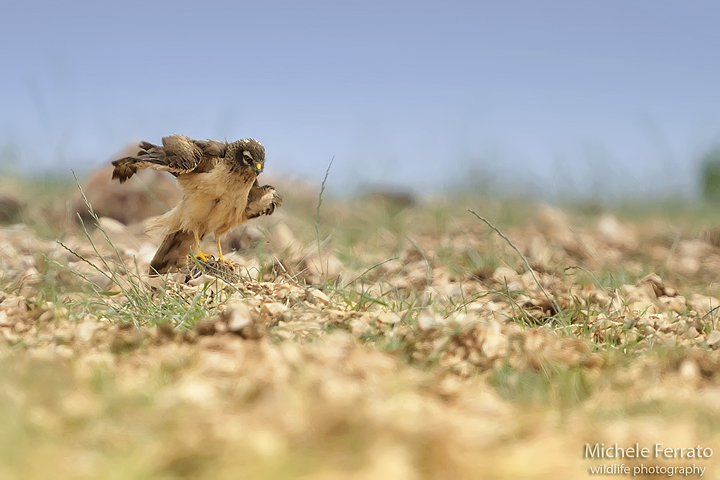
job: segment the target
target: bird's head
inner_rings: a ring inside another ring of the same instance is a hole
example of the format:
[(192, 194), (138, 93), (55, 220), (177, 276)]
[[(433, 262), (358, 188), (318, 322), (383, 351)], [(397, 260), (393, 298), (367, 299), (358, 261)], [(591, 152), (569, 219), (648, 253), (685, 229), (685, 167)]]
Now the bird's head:
[(238, 141), (238, 147), (235, 154), (235, 163), (244, 170), (247, 169), (251, 169), (257, 176), (264, 170), (265, 156), (265, 149), (262, 143), (254, 139), (248, 139), (250, 138)]

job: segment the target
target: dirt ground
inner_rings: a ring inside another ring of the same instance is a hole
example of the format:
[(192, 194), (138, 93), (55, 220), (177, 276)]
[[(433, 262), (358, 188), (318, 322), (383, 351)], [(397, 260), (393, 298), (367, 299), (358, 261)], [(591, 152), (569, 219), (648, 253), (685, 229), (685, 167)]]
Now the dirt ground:
[[(473, 196), (416, 201), (379, 194), (351, 201), (322, 200), (309, 188), (291, 189), (281, 210), (271, 217), (248, 223), (224, 238), (224, 248), (236, 269), (219, 271), (202, 264), (162, 277), (147, 277), (147, 266), (160, 240), (143, 235), (144, 216), (112, 218), (99, 209), (93, 218), (72, 188), (32, 195), (20, 187), (0, 198), (0, 367), (0, 479), (175, 479), (296, 478), (311, 479), (588, 478), (596, 475), (647, 478), (678, 476), (720, 478), (720, 348), (719, 314), (720, 230), (715, 230), (711, 209), (693, 205), (609, 210), (588, 206), (564, 210), (546, 205)], [(93, 198), (90, 204), (113, 203), (113, 198)], [(83, 209), (84, 229), (74, 216)], [(214, 254), (212, 238), (203, 249)]]

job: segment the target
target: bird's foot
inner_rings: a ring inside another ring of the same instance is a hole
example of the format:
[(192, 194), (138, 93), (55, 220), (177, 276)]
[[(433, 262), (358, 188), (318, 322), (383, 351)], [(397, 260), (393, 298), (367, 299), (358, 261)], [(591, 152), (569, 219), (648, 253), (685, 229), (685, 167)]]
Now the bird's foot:
[(235, 267), (233, 263), (223, 258), (221, 254), (218, 259), (219, 262), (222, 262), (231, 268), (231, 269)]
[(218, 235), (217, 233), (215, 234), (216, 238), (218, 251), (218, 262), (221, 262), (225, 264), (232, 270), (234, 270), (234, 266), (232, 262), (225, 260), (223, 256), (221, 243)]
[(212, 255), (210, 255), (206, 254), (199, 250), (194, 256), (197, 259), (204, 262), (208, 262), (209, 259), (212, 259)]

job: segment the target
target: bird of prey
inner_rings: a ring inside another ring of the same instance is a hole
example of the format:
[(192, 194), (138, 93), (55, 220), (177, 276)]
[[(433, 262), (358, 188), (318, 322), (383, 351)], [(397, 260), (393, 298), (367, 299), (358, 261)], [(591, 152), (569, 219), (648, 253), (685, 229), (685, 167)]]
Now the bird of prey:
[(223, 257), (219, 238), (232, 228), (260, 215), (270, 215), (281, 205), (282, 197), (269, 185), (260, 186), (256, 177), (263, 171), (265, 159), (265, 147), (255, 139), (244, 139), (230, 143), (211, 140), (197, 141), (180, 134), (162, 137), (162, 147), (144, 141), (139, 144), (140, 151), (135, 155), (112, 161), (114, 168), (112, 178), (124, 182), (138, 171), (147, 168), (169, 172), (175, 176), (184, 195), (177, 206), (165, 214), (148, 220), (147, 233), (164, 235), (164, 239), (150, 263), (150, 275), (156, 275), (177, 269), (190, 253), (194, 253), (195, 257), (205, 262), (211, 257), (200, 250), (200, 240), (208, 233), (213, 233), (217, 242), (218, 259), (229, 264)]

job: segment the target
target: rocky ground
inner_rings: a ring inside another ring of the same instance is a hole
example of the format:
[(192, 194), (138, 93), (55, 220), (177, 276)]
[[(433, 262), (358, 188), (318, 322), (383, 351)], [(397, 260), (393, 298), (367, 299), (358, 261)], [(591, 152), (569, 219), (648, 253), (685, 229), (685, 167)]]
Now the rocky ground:
[[(232, 232), (223, 242), (234, 271), (192, 264), (183, 272), (148, 278), (147, 266), (159, 241), (143, 234), (147, 213), (173, 200), (169, 189), (143, 199), (147, 188), (113, 192), (90, 182), (82, 186), (96, 214), (92, 215), (79, 194), (66, 189), (31, 196), (28, 188), (5, 189), (0, 208), (0, 372), (0, 478), (193, 478), (398, 478), (586, 478), (596, 466), (703, 467), (702, 478), (720, 478), (720, 353), (719, 308), (720, 235), (701, 207), (611, 211), (576, 208), (568, 213), (551, 206), (474, 197), (414, 202), (381, 193), (350, 202), (323, 201), (318, 215), (316, 190), (292, 187), (280, 212)], [(648, 458), (586, 458), (586, 445), (650, 448)], [(684, 449), (682, 459), (654, 454), (655, 444)], [(116, 209), (121, 201), (144, 206), (136, 209)], [(645, 469), (637, 477), (669, 476)]]

